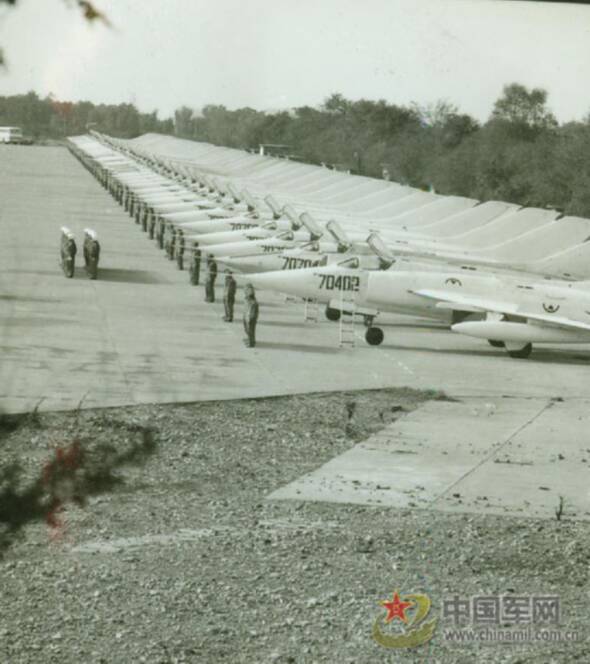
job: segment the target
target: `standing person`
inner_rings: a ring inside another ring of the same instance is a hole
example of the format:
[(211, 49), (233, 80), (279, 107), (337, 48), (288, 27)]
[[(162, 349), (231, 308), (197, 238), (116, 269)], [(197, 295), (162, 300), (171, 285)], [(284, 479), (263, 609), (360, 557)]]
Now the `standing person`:
[(245, 297), (243, 320), (244, 327), (247, 337), (245, 340), (246, 346), (251, 348), (256, 346), (255, 334), (259, 312), (259, 306), (255, 294), (254, 288), (252, 284), (247, 284), (244, 291)]
[(75, 270), (75, 256), (77, 252), (77, 249), (73, 233), (66, 227), (62, 227), (60, 254), (61, 258), (61, 266), (67, 278), (72, 278)]
[(205, 286), (206, 302), (213, 303), (215, 300), (215, 293), (214, 286), (217, 274), (217, 265), (212, 254), (207, 257), (207, 276)]
[(230, 270), (226, 270), (226, 273), (224, 287), (224, 301), (225, 315), (223, 320), (227, 322), (233, 322), (233, 317), (236, 291), (237, 285), (235, 279), (234, 279)]
[(165, 221), (162, 217), (158, 217), (158, 223), (157, 240), (159, 249), (164, 249), (165, 247), (164, 238), (165, 240), (165, 232), (166, 228), (165, 225)]
[(89, 229), (85, 229), (85, 236), (83, 250), (86, 271), (90, 279), (97, 279), (98, 265), (100, 253), (100, 246), (95, 231)]
[(164, 223), (164, 227), (162, 235), (163, 235), (164, 251), (167, 258), (170, 258), (170, 236), (165, 224)]
[(153, 240), (155, 235), (156, 221), (156, 217), (154, 211), (146, 207), (146, 211), (145, 213), (148, 219), (148, 223), (149, 239)]
[(170, 234), (169, 257), (170, 260), (174, 260), (176, 252), (176, 230), (173, 224), (170, 224)]
[(147, 232), (148, 228), (149, 208), (145, 205), (140, 205), (138, 208), (137, 215), (141, 220), (141, 224), (143, 232)]
[(193, 285), (199, 285), (200, 272), (201, 252), (198, 248), (198, 243), (193, 243), (193, 247), (190, 265), (189, 269), (190, 277), (190, 283)]
[(177, 265), (179, 270), (183, 270), (184, 264), (185, 240), (183, 232), (181, 229), (178, 229), (177, 234), (178, 239), (177, 244), (177, 248), (176, 255)]

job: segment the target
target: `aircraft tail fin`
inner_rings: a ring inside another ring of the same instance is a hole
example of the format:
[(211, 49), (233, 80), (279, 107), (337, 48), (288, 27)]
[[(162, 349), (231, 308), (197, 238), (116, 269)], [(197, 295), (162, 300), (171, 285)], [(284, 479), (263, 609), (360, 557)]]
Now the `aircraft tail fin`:
[(236, 188), (233, 184), (228, 182), (226, 185), (228, 191), (233, 199), (234, 203), (238, 204), (241, 200), (241, 198)]
[(275, 220), (280, 218), (282, 214), (282, 211), (278, 203), (274, 197), (270, 194), (263, 199), (267, 205), (271, 210), (273, 214), (273, 217)]
[(308, 212), (303, 212), (299, 218), (304, 227), (309, 231), (311, 240), (319, 240), (323, 234), (323, 232), (321, 228), (317, 222)]
[(283, 213), (289, 220), (291, 222), (292, 230), (299, 230), (302, 225), (302, 220), (298, 217), (297, 213), (293, 207), (289, 205), (285, 205), (283, 208)]
[(381, 269), (387, 269), (395, 263), (395, 258), (378, 233), (372, 232), (367, 239), (367, 244), (379, 259)]
[(211, 178), (211, 181), (215, 189), (219, 196), (217, 197), (221, 200), (222, 197), (225, 196), (227, 190), (222, 182), (220, 182), (218, 178)]
[(351, 248), (352, 244), (346, 233), (342, 227), (334, 220), (330, 220), (326, 225), (327, 230), (337, 242), (339, 252), (344, 253)]
[(256, 202), (248, 190), (244, 189), (241, 193), (241, 199), (246, 203), (249, 212), (258, 213), (258, 208)]
[(201, 181), (203, 185), (207, 188), (209, 192), (213, 193), (215, 190), (215, 188), (209, 177), (203, 174), (202, 176), (201, 174)]

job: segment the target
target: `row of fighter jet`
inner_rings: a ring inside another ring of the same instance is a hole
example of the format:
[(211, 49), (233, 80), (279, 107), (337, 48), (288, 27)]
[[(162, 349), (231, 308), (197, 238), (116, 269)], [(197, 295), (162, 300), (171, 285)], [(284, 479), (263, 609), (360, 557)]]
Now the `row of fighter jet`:
[[(279, 203), (276, 198), (283, 190), (275, 177), (275, 189), (262, 191), (262, 178), (230, 176), (219, 168), (217, 177), (206, 174), (202, 165), (188, 159), (170, 159), (122, 141), (97, 134), (70, 139), (74, 152), (101, 180), (145, 229), (183, 239), (184, 247), (216, 260), (260, 289), (268, 289), (325, 304), (327, 317), (334, 321), (343, 315), (362, 316), (366, 326), (365, 341), (378, 346), (385, 336), (375, 322), (381, 313), (389, 312), (442, 320), (455, 332), (486, 340), (517, 358), (529, 357), (533, 343), (590, 343), (590, 263), (586, 259), (590, 221), (574, 218), (559, 219), (556, 211), (527, 209), (500, 202), (477, 203), (468, 199), (442, 198), (428, 211), (428, 205), (411, 208), (408, 198), (420, 199), (421, 192), (404, 193), (394, 205), (405, 211), (392, 218), (380, 218), (373, 209), (369, 219), (354, 207), (355, 199), (349, 196), (345, 211), (330, 204), (336, 200), (324, 191), (324, 205), (309, 201), (309, 184), (300, 191), (300, 197)], [(515, 227), (521, 230), (493, 247), (484, 247)], [(208, 154), (221, 149), (208, 146)]]

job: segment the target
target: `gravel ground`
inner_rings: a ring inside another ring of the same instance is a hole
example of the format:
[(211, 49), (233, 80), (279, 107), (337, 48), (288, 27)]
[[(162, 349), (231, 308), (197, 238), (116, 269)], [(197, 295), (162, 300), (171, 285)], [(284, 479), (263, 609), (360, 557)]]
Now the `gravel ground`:
[[(264, 498), (273, 490), (310, 471), (426, 401), (443, 396), (401, 389), (180, 405), (150, 406), (4, 418), (0, 446), (0, 468), (16, 461), (24, 468), (23, 485), (37, 477), (56, 445), (67, 445), (77, 437), (88, 454), (106, 443), (119, 451), (138, 441), (144, 426), (152, 429), (155, 452), (141, 465), (131, 464), (114, 471), (119, 481), (108, 491), (90, 496), (85, 507), (69, 506), (63, 515), (64, 527), (56, 529), (37, 519), (24, 527), (0, 558), (0, 663), (162, 662), (346, 662), (590, 662), (590, 647), (585, 641), (589, 614), (588, 577), (590, 558), (588, 523), (579, 523), (330, 504), (268, 501)], [(437, 616), (444, 597), (492, 594), (560, 594), (563, 630), (579, 630), (580, 642), (567, 644), (456, 645), (443, 640), (441, 623), (430, 644), (404, 651), (387, 650), (373, 642), (371, 631), (375, 619), (384, 613), (379, 601), (391, 598), (393, 590), (428, 593)]]

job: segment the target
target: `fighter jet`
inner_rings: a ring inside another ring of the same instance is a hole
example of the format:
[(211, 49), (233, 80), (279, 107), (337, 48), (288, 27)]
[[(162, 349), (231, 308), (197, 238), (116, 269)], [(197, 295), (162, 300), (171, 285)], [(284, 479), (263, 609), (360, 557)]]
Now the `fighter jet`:
[(271, 252), (257, 254), (229, 256), (225, 254), (217, 259), (231, 270), (238, 273), (259, 273), (283, 270), (291, 270), (326, 265), (335, 261), (335, 256), (318, 252), (318, 242), (314, 241), (292, 249), (285, 249), (281, 253)]
[[(366, 298), (368, 271), (359, 269), (359, 262), (357, 258), (350, 258), (334, 265), (243, 275), (235, 274), (237, 282), (250, 283), (263, 290), (272, 290), (300, 297), (307, 300), (313, 300), (326, 305), (326, 316), (331, 320), (337, 320), (343, 312), (363, 316), (368, 328), (365, 337), (370, 345), (379, 345), (384, 338), (381, 329), (372, 327), (373, 320), (379, 314), (379, 309), (367, 303)], [(435, 311), (435, 317), (448, 318), (448, 312)]]
[[(512, 357), (527, 357), (531, 351), (533, 342), (556, 342), (571, 343), (590, 342), (590, 284), (547, 279), (542, 281), (530, 276), (480, 271), (475, 267), (466, 265), (461, 267), (446, 265), (440, 262), (425, 263), (396, 260), (391, 254), (387, 254), (380, 248), (381, 270), (360, 270), (358, 257), (347, 259), (335, 265), (249, 275), (237, 279), (246, 280), (258, 288), (274, 290), (327, 304), (326, 315), (331, 320), (337, 320), (342, 312), (362, 316), (367, 327), (365, 338), (370, 345), (380, 345), (384, 337), (382, 329), (372, 325), (379, 312), (391, 312), (430, 318), (446, 322), (456, 332), (489, 340), (490, 345), (504, 347)], [(563, 306), (563, 314), (556, 315)]]
[[(202, 220), (181, 220), (181, 215), (162, 215), (168, 220), (178, 224), (182, 229), (194, 234), (253, 229), (274, 220), (278, 231), (293, 229), (293, 224), (291, 220), (282, 217), (282, 211), (271, 196), (267, 196), (265, 200), (272, 214), (260, 210), (249, 203), (247, 215), (241, 214), (237, 216), (228, 216), (221, 218)], [(242, 196), (249, 196), (249, 192), (243, 191)], [(234, 193), (234, 203), (237, 199), (237, 194)], [(229, 184), (228, 189), (233, 189)], [(300, 227), (301, 223), (296, 225)]]
[[(213, 256), (221, 262), (225, 262), (220, 258), (245, 257), (253, 257), (274, 254), (279, 254), (302, 242), (301, 232), (288, 231), (265, 237), (264, 229), (249, 232), (246, 240), (233, 242), (219, 242), (215, 244), (209, 244), (201, 240), (208, 240), (210, 235), (198, 236), (198, 246), (208, 255)], [(188, 236), (188, 240), (195, 241), (195, 236)]]
[(590, 343), (590, 282), (580, 282), (519, 280), (498, 275), (478, 275), (441, 272), (391, 272), (369, 272), (365, 296), (367, 303), (379, 308), (424, 316), (425, 312), (452, 311), (455, 319), (473, 314), (478, 315), (484, 319), (455, 322), (450, 327), (455, 332), (486, 340), (494, 346), (504, 346), (511, 357), (524, 359), (530, 355), (534, 343)]
[[(279, 233), (280, 229), (286, 226), (279, 220), (273, 220), (256, 227), (215, 233), (188, 235), (187, 239), (198, 242), (200, 246), (205, 247), (207, 252), (217, 256), (224, 255), (228, 256), (260, 254), (279, 251), (276, 249), (271, 249), (254, 243), (248, 246), (248, 241), (254, 241), (274, 237), (282, 242), (282, 250), (320, 239), (323, 232), (311, 219), (305, 219), (303, 214), (301, 218), (293, 217), (288, 224), (290, 230)], [(214, 245), (228, 244), (240, 243), (239, 251), (232, 250), (225, 252)]]

